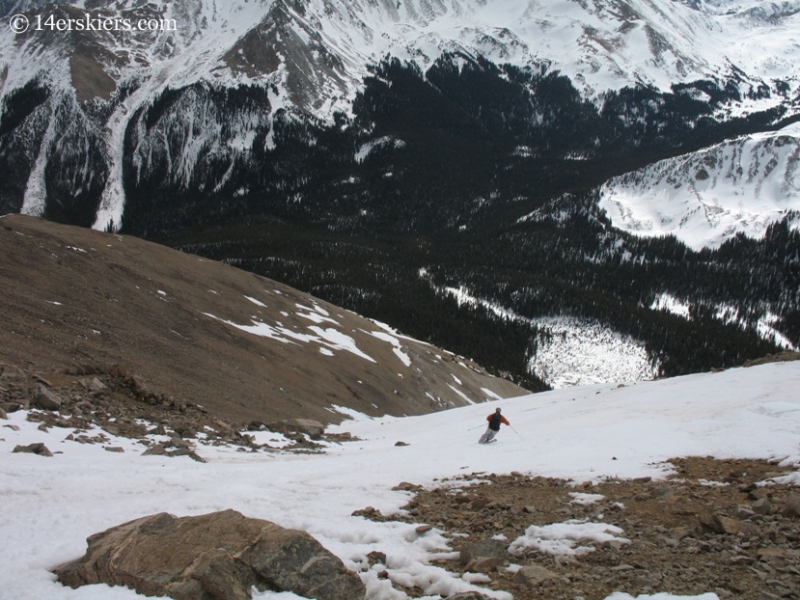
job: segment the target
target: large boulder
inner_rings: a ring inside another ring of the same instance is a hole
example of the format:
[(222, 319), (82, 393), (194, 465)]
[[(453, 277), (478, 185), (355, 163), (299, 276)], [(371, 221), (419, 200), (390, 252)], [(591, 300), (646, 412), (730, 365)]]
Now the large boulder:
[(248, 518), (232, 509), (200, 516), (179, 518), (164, 512), (135, 520), (88, 537), (88, 551), (82, 558), (58, 567), (55, 571), (59, 581), (74, 588), (84, 585), (102, 583), (129, 587), (144, 595), (168, 596), (178, 600), (249, 600), (252, 585), (261, 590), (284, 591), (319, 600), (364, 600), (365, 587), (358, 575), (348, 570), (338, 558), (326, 550), (310, 535), (301, 531), (286, 529), (268, 521)]

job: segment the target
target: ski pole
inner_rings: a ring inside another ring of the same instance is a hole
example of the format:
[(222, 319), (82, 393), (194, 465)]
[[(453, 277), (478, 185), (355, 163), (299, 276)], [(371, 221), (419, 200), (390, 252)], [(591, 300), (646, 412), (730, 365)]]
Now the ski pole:
[(510, 428), (517, 434), (520, 439), (524, 440), (524, 439), (519, 433), (518, 431), (511, 426), (509, 425)]

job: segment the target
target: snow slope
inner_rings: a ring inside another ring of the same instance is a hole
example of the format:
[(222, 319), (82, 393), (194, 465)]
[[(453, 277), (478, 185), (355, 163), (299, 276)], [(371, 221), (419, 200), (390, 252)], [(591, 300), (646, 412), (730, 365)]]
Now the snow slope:
[(658, 162), (643, 169), (614, 178), (602, 186), (600, 206), (605, 209), (614, 226), (637, 235), (649, 236), (674, 235), (694, 249), (706, 247), (715, 248), (739, 232), (757, 239), (762, 237), (770, 223), (793, 216), (792, 227), (800, 227), (800, 219), (796, 218), (800, 208), (800, 124), (793, 124), (778, 131), (745, 136), (716, 145), (701, 151)]
[[(19, 412), (0, 424), (0, 502), (7, 517), (0, 524), (0, 598), (19, 600), (130, 600), (141, 597), (129, 590), (100, 585), (71, 590), (56, 583), (49, 569), (85, 553), (85, 537), (131, 519), (165, 510), (182, 517), (231, 508), (249, 516), (308, 531), (354, 569), (372, 550), (385, 551), (390, 574), (422, 587), (431, 598), (477, 587), (431, 564), (431, 551), (446, 549), (445, 539), (434, 530), (424, 537), (414, 535), (415, 524), (369, 521), (350, 514), (368, 504), (387, 514), (398, 511), (410, 495), (390, 488), (403, 481), (426, 485), (467, 472), (524, 473), (582, 481), (647, 476), (662, 478), (668, 473), (662, 462), (674, 456), (709, 455), (724, 458), (778, 458), (788, 465), (800, 465), (800, 361), (623, 386), (602, 385), (568, 389), (461, 408), (421, 417), (370, 419), (356, 414), (337, 429), (355, 434), (361, 441), (329, 446), (323, 455), (241, 453), (232, 448), (201, 446), (197, 450), (209, 463), (142, 455), (143, 446), (126, 439), (112, 439), (108, 445), (124, 447), (125, 453), (108, 452), (98, 445), (83, 445), (65, 440), (67, 430), (40, 431)], [(476, 444), (486, 414), (500, 405), (515, 429), (502, 429), (499, 443), (488, 447)], [(370, 600), (405, 600), (404, 594), (392, 589), (374, 570), (363, 574)], [(43, 442), (56, 454), (52, 458), (10, 453), (16, 445)], [(295, 595), (267, 593), (253, 596), (260, 599), (297, 600)], [(482, 590), (498, 600), (510, 600), (510, 595), (501, 591)], [(800, 471), (786, 480), (800, 486)], [(265, 431), (261, 443), (278, 437)], [(718, 598), (711, 593), (696, 597), (711, 600)]]

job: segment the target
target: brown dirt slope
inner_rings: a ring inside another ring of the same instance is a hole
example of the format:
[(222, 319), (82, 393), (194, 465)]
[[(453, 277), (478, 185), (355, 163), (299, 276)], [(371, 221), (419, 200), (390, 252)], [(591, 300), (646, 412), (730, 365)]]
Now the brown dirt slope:
[(72, 372), (110, 373), (117, 364), (153, 391), (203, 406), (209, 413), (234, 424), (305, 417), (328, 423), (342, 421), (343, 415), (331, 407), (346, 407), (368, 414), (415, 415), (488, 399), (487, 389), (503, 398), (526, 393), (508, 381), (489, 376), (479, 366), (432, 346), (398, 336), (392, 336), (371, 321), (263, 277), (134, 238), (61, 225), (22, 215), (0, 217), (0, 361), (48, 376)]

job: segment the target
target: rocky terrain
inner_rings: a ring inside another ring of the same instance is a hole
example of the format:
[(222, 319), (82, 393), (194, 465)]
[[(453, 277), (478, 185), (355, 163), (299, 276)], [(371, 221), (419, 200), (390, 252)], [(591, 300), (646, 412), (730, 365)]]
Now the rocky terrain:
[[(115, 365), (108, 369), (75, 368), (66, 373), (45, 377), (17, 367), (0, 363), (0, 419), (6, 419), (9, 412), (27, 410), (27, 420), (40, 423), (40, 429), (61, 428), (65, 430), (65, 438), (79, 443), (103, 445), (108, 451), (122, 451), (111, 443), (112, 435), (141, 440), (143, 453), (164, 455), (172, 457), (187, 456), (204, 463), (202, 456), (195, 451), (198, 440), (208, 444), (237, 446), (242, 451), (275, 450), (268, 444), (257, 444), (248, 432), (268, 429), (289, 439), (291, 451), (317, 451), (321, 439), (340, 441), (347, 436), (324, 433), (325, 424), (312, 419), (297, 418), (265, 423), (257, 421), (238, 427), (211, 414), (202, 406), (149, 390), (138, 377), (128, 374), (122, 366)], [(50, 450), (39, 444), (17, 450), (48, 454)], [(155, 443), (152, 436), (167, 437), (167, 441)]]
[[(510, 591), (516, 600), (601, 600), (618, 589), (634, 595), (668, 591), (675, 594), (694, 595), (712, 591), (722, 600), (733, 598), (768, 600), (800, 597), (800, 497), (796, 487), (770, 481), (792, 469), (756, 460), (722, 460), (700, 457), (670, 459), (671, 474), (664, 482), (647, 479), (629, 481), (613, 480), (576, 486), (561, 480), (475, 472), (441, 484), (437, 489), (424, 490), (407, 483), (403, 487), (417, 492), (408, 506), (410, 520), (429, 524), (447, 532), (460, 559), (441, 562), (448, 569), (485, 574), (489, 587)], [(608, 544), (575, 540), (587, 553), (576, 555), (552, 555), (529, 548), (509, 553), (509, 545), (533, 525), (543, 526), (572, 520), (589, 523), (602, 522), (618, 528)]]

